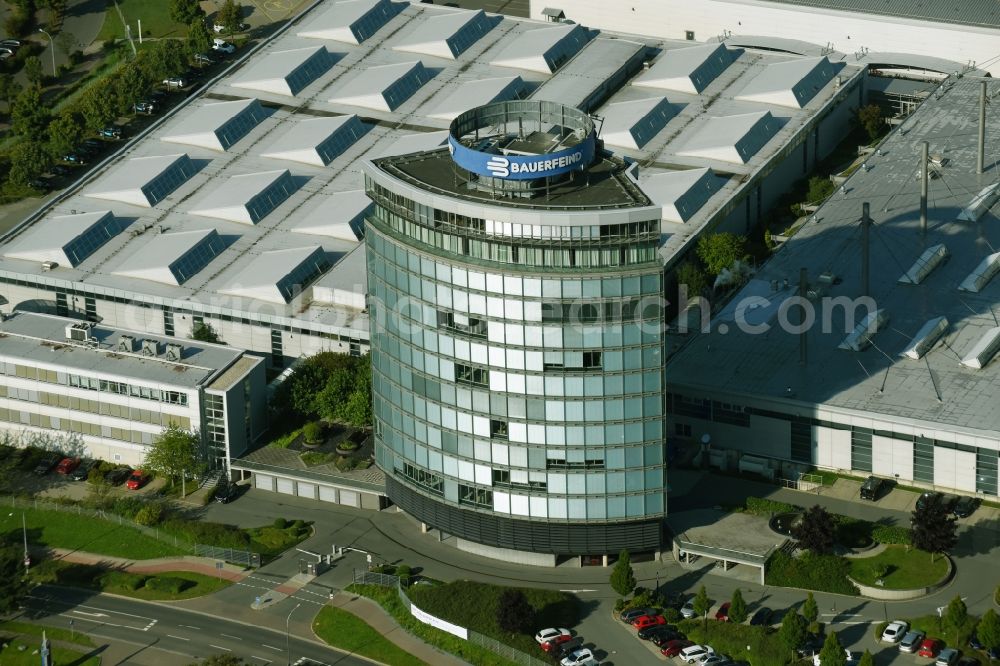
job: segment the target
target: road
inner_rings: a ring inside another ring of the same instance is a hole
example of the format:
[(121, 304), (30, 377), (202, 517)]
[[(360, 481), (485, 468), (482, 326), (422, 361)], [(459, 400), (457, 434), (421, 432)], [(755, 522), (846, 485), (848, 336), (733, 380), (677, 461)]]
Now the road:
[(331, 666), (371, 666), (371, 662), (293, 635), (286, 641), (285, 632), (258, 625), (233, 621), (222, 616), (202, 614), (171, 604), (156, 604), (59, 587), (41, 586), (34, 591), (26, 606), (33, 620), (45, 625), (75, 630), (97, 638), (143, 646), (150, 646), (192, 659), (202, 658), (214, 654), (228, 654), (241, 657), (249, 664), (257, 666), (286, 663), (312, 663)]

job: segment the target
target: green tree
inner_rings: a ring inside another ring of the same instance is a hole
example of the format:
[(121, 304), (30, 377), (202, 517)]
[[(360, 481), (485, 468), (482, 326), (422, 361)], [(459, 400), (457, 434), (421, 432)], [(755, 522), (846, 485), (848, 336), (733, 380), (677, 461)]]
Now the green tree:
[(946, 508), (942, 502), (927, 502), (914, 510), (911, 519), (913, 546), (932, 554), (932, 562), (936, 553), (947, 553), (957, 544), (956, 519), (948, 514)]
[(742, 624), (747, 619), (748, 613), (747, 605), (739, 588), (734, 590), (730, 603), (728, 616), (730, 621), (738, 624)]
[(857, 666), (874, 666), (874, 662), (872, 654), (866, 649), (860, 658)]
[(12, 130), (16, 135), (33, 140), (37, 140), (43, 136), (49, 121), (50, 110), (43, 104), (38, 86), (29, 86), (18, 94), (12, 106), (11, 113)]
[(984, 613), (979, 622), (976, 629), (976, 637), (988, 648), (1000, 648), (1000, 618), (994, 609), (990, 608)]
[(779, 639), (789, 650), (794, 650), (803, 644), (807, 636), (807, 623), (804, 617), (795, 611), (791, 610), (784, 615), (778, 634)]
[(29, 591), (29, 584), (24, 576), (23, 561), (23, 551), (13, 544), (0, 546), (0, 613), (7, 614), (17, 610), (26, 597)]
[(819, 655), (821, 666), (846, 666), (846, 656), (845, 649), (841, 646), (836, 632), (831, 631), (826, 637), (824, 644)]
[(61, 113), (50, 122), (48, 128), (48, 144), (50, 152), (54, 157), (58, 157), (74, 150), (78, 145), (84, 133), (83, 118), (70, 108)]
[(504, 631), (510, 634), (518, 634), (525, 633), (533, 627), (535, 612), (523, 592), (517, 589), (507, 589), (500, 595), (497, 606), (496, 617), (498, 626)]
[(372, 399), (369, 379), (350, 393), (340, 412), (342, 416), (341, 420), (345, 423), (360, 428), (370, 427), (372, 423)]
[(41, 143), (31, 140), (23, 140), (14, 145), (10, 152), (11, 165), (8, 177), (9, 182), (13, 185), (23, 187), (28, 185), (33, 179), (46, 172), (52, 163), (50, 154)]
[(682, 286), (686, 286), (686, 293), (688, 299), (701, 295), (705, 290), (708, 285), (704, 271), (694, 261), (688, 260), (680, 264), (675, 272), (679, 290)]
[(810, 590), (807, 595), (807, 597), (801, 609), (802, 614), (806, 621), (810, 624), (817, 621), (818, 617), (818, 607), (813, 594)]
[(10, 109), (12, 102), (21, 91), (21, 87), (10, 73), (0, 73), (0, 98), (4, 103), (8, 105), (8, 113), (10, 113)]
[(630, 594), (636, 588), (636, 581), (633, 569), (630, 562), (630, 555), (627, 549), (620, 551), (619, 557), (613, 568), (610, 578), (610, 583), (613, 590), (618, 594), (624, 597)]
[(23, 70), (28, 82), (36, 86), (40, 85), (44, 75), (40, 59), (36, 56), (32, 55), (27, 57), (24, 61)]
[(142, 54), (137, 63), (143, 70), (150, 82), (155, 82), (170, 77), (179, 75), (187, 69), (187, 44), (178, 40), (161, 40), (152, 43)]
[(943, 615), (943, 622), (946, 628), (951, 631), (954, 636), (960, 633), (968, 619), (968, 611), (966, 605), (960, 596), (956, 596), (948, 604)]
[(201, 53), (206, 53), (210, 51), (212, 43), (212, 36), (203, 20), (195, 20), (190, 22), (186, 43), (189, 56)]
[(172, 20), (177, 23), (190, 24), (197, 20), (204, 25), (206, 15), (200, 4), (199, 0), (170, 0), (169, 12)]
[(185, 474), (190, 475), (199, 473), (203, 466), (199, 453), (199, 437), (192, 433), (174, 424), (169, 424), (147, 451), (144, 462), (144, 467), (169, 478), (172, 485)]
[(223, 25), (227, 33), (231, 34), (239, 30), (240, 23), (242, 17), (240, 8), (234, 0), (225, 0), (222, 6), (219, 10), (215, 19), (215, 23)]
[(808, 184), (808, 188), (806, 198), (808, 203), (820, 203), (831, 195), (835, 189), (831, 180), (827, 177), (814, 176), (809, 179)]
[(150, 86), (152, 81), (136, 63), (129, 63), (120, 68), (113, 80), (115, 89), (115, 98), (117, 105), (116, 112), (121, 115), (133, 111), (134, 105), (143, 97)]
[(210, 343), (220, 343), (220, 339), (214, 328), (209, 324), (202, 322), (196, 322), (192, 328), (192, 339), (203, 342)]
[(827, 554), (833, 551), (835, 529), (833, 518), (822, 506), (814, 505), (803, 514), (801, 522), (792, 530), (793, 537), (799, 541), (802, 546), (816, 554)]
[(700, 238), (697, 245), (696, 253), (709, 275), (716, 276), (724, 269), (729, 267), (737, 260), (743, 260), (746, 256), (746, 238), (732, 233), (723, 232), (721, 233), (708, 234)]
[(875, 104), (870, 104), (860, 108), (857, 112), (857, 118), (859, 123), (868, 135), (869, 141), (875, 141), (881, 134), (885, 125), (881, 108)]
[(92, 86), (81, 96), (79, 107), (88, 128), (96, 131), (105, 126), (117, 117), (118, 102), (115, 82), (108, 76)]
[(705, 586), (701, 585), (693, 601), (692, 608), (696, 614), (703, 617), (705, 629), (707, 629), (707, 621), (708, 613), (711, 607), (712, 602), (708, 596)]

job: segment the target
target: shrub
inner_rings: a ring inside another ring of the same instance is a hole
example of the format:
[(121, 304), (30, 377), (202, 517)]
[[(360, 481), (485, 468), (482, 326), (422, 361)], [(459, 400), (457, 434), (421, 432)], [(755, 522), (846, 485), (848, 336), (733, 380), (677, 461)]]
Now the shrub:
[[(614, 607), (614, 611), (616, 615), (620, 613), (627, 607), (628, 603), (624, 598), (618, 598), (615, 603)], [(1000, 588), (997, 589), (1000, 591)]]
[(873, 538), (872, 534), (874, 526), (871, 522), (848, 517), (841, 515), (835, 515), (834, 519), (836, 535), (836, 541), (842, 545), (849, 548), (862, 548), (871, 545)]
[(748, 497), (746, 501), (746, 512), (756, 515), (768, 515), (778, 513), (786, 513), (800, 511), (801, 507), (782, 502), (764, 498), (752, 497)]
[(171, 594), (178, 594), (184, 590), (194, 585), (192, 581), (181, 578), (166, 576), (155, 576), (145, 580), (145, 588), (152, 591)]
[(318, 421), (313, 421), (308, 423), (303, 427), (302, 432), (304, 437), (307, 442), (313, 443), (321, 441), (323, 433), (323, 427)]
[(833, 555), (820, 555), (809, 552), (803, 553), (801, 557), (794, 558), (782, 551), (778, 551), (769, 559), (766, 575), (766, 584), (787, 587), (792, 587), (851, 595), (857, 595), (859, 590), (846, 578), (850, 565), (844, 558)]
[(911, 529), (901, 526), (876, 525), (872, 531), (871, 536), (874, 541), (882, 544), (911, 545)]
[(682, 618), (680, 611), (676, 608), (672, 607), (668, 607), (662, 613), (666, 621), (671, 624), (675, 624), (679, 622)]
[(250, 537), (236, 526), (219, 523), (171, 518), (162, 522), (161, 527), (165, 532), (179, 537), (190, 543), (199, 543), (219, 547), (246, 550), (250, 544)]
[(142, 587), (147, 582), (147, 577), (143, 575), (117, 571), (106, 572), (100, 577), (104, 587), (128, 591), (135, 591)]
[(307, 527), (307, 523), (301, 519), (296, 519), (291, 523), (290, 527), (297, 531), (301, 531), (302, 529)]
[(409, 584), (412, 573), (412, 570), (410, 566), (405, 564), (403, 564), (396, 567), (396, 575), (400, 578), (401, 582), (404, 586)]
[(288, 521), (285, 519), (280, 517), (275, 519), (273, 523), (273, 527), (280, 530), (286, 529), (288, 526)]
[(137, 515), (148, 503), (138, 497), (126, 495), (115, 498), (109, 508), (112, 513), (129, 519), (134, 520)]
[(163, 509), (162, 505), (153, 503), (148, 503), (135, 514), (135, 522), (144, 526), (153, 526), (157, 524), (162, 520), (163, 514)]

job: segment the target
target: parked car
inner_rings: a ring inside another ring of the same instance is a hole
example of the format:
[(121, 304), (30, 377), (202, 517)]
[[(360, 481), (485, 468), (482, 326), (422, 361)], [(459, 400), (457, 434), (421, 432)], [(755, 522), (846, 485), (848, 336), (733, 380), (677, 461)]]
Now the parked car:
[(908, 630), (909, 626), (907, 622), (898, 620), (889, 623), (883, 632), (881, 638), (882, 642), (897, 643), (902, 640), (902, 639)]
[(884, 489), (885, 484), (884, 480), (874, 476), (870, 476), (862, 483), (860, 490), (860, 498), (865, 500), (876, 501), (880, 496)]
[(796, 648), (796, 654), (798, 658), (803, 658), (811, 656), (819, 652), (823, 648), (824, 640), (820, 637), (810, 633), (805, 640), (800, 646)]
[(633, 620), (632, 624), (636, 629), (641, 630), (653, 626), (662, 625), (666, 625), (666, 619), (661, 615), (644, 615)]
[(731, 602), (728, 601), (722, 604), (715, 614), (715, 619), (719, 621), (728, 622), (729, 620), (729, 610), (731, 606)]
[(917, 653), (919, 657), (936, 658), (938, 654), (944, 647), (944, 643), (940, 639), (932, 638), (926, 638), (921, 644)]
[[(854, 656), (849, 650), (845, 648), (845, 663), (851, 664), (855, 662)], [(818, 652), (813, 655), (813, 666), (821, 666), (820, 654)]]
[[(213, 23), (213, 31), (216, 33), (220, 33), (224, 32), (228, 29), (225, 25), (217, 23)], [(242, 32), (248, 30), (250, 26), (246, 23), (240, 23), (237, 24), (235, 32)]]
[(941, 498), (941, 503), (944, 508), (946, 513), (952, 513), (959, 500), (958, 496), (951, 494), (946, 494)]
[(683, 618), (688, 619), (693, 619), (696, 615), (694, 608), (694, 599), (690, 599), (681, 606), (680, 612)]
[(662, 625), (652, 625), (638, 631), (638, 637), (643, 640), (650, 640), (655, 636), (659, 634), (676, 634), (676, 627), (668, 624), (664, 624)]
[(79, 458), (66, 457), (61, 460), (56, 467), (56, 473), (63, 475), (68, 475), (72, 472), (79, 466), (80, 462)]
[(563, 635), (571, 637), (571, 633), (569, 629), (561, 628), (548, 628), (540, 630), (535, 636), (536, 643), (542, 644)]
[(144, 101), (135, 102), (134, 109), (136, 113), (143, 113), (149, 115), (155, 113), (155, 104), (151, 101)]
[(906, 653), (915, 653), (927, 635), (923, 631), (913, 630), (906, 633), (899, 644), (899, 651)]
[(543, 651), (554, 654), (558, 647), (563, 644), (574, 639), (570, 634), (559, 634), (551, 639), (541, 644), (541, 647)]
[(578, 636), (556, 647), (552, 653), (556, 658), (561, 660), (582, 647), (583, 645), (583, 638)]
[(105, 479), (110, 485), (115, 486), (120, 485), (128, 479), (132, 472), (131, 468), (125, 467), (119, 467), (108, 471), (105, 475)]
[(87, 479), (91, 470), (97, 467), (101, 462), (97, 460), (87, 460), (78, 465), (74, 471), (70, 474), (70, 478), (75, 481), (82, 481)]
[(772, 613), (772, 610), (766, 607), (761, 607), (755, 611), (750, 619), (749, 624), (752, 626), (769, 626)]
[(56, 453), (48, 453), (41, 457), (33, 471), (35, 475), (42, 476), (47, 474), (59, 463), (62, 458), (63, 457)]
[(732, 663), (731, 658), (727, 655), (708, 655), (697, 662), (702, 666), (724, 666)]
[(668, 658), (677, 657), (685, 649), (694, 645), (694, 643), (685, 639), (677, 639), (669, 642), (661, 648), (661, 654)]
[(221, 53), (230, 54), (234, 53), (236, 49), (234, 45), (223, 40), (216, 39), (212, 46), (213, 50)]
[(107, 145), (105, 143), (95, 139), (87, 139), (82, 142), (82, 147), (95, 151), (102, 151), (106, 149)]
[(920, 495), (916, 503), (916, 509), (921, 510), (931, 504), (940, 502), (943, 496), (938, 492), (929, 491)]
[(214, 64), (215, 61), (208, 54), (202, 53), (198, 53), (194, 55), (193, 59), (196, 64), (203, 65), (209, 65)]
[(708, 655), (714, 654), (714, 649), (707, 645), (696, 644), (685, 648), (679, 653), (678, 657), (687, 663), (694, 663), (699, 660)]
[(655, 634), (650, 640), (654, 645), (661, 648), (673, 641), (682, 641), (687, 640), (687, 636), (680, 632), (672, 630), (667, 630)]
[(975, 650), (984, 650), (985, 646), (978, 638), (977, 633), (973, 632), (969, 639), (969, 647)]
[(17, 51), (16, 50), (22, 46), (22, 42), (16, 39), (6, 38), (1, 40), (0, 41), (0, 47), (3, 47)]
[(954, 666), (962, 654), (957, 649), (953, 648), (945, 648), (939, 653), (935, 662), (935, 666)]
[(63, 165), (55, 165), (49, 169), (53, 175), (61, 177), (70, 175), (72, 172), (69, 168)]
[(594, 655), (591, 649), (587, 648), (580, 648), (564, 658), (560, 661), (561, 666), (586, 666), (591, 663), (596, 663)]
[(231, 483), (222, 483), (215, 489), (213, 497), (216, 502), (225, 504), (235, 499), (238, 495), (238, 489), (236, 485)]
[(99, 131), (99, 135), (102, 137), (112, 139), (121, 139), (123, 134), (121, 128), (114, 126), (106, 126)]
[(977, 510), (981, 503), (980, 498), (964, 496), (958, 500), (953, 509), (953, 514), (959, 518), (966, 518), (972, 515)]
[(130, 475), (126, 483), (127, 488), (131, 490), (136, 490), (142, 488), (149, 480), (149, 475), (148, 475), (140, 469), (136, 469)]
[(631, 624), (633, 620), (641, 616), (655, 614), (655, 610), (648, 608), (634, 608), (620, 612), (620, 619), (624, 622)]
[(86, 165), (87, 163), (86, 157), (79, 153), (71, 153), (64, 155), (61, 159), (66, 162), (78, 165)]
[(169, 77), (162, 82), (168, 89), (173, 88), (182, 88), (186, 86), (186, 81), (181, 77)]

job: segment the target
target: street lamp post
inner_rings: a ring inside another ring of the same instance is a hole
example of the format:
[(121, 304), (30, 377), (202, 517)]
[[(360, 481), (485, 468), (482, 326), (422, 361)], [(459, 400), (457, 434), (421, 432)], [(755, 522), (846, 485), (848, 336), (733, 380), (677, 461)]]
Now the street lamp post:
[(302, 605), (299, 603), (291, 610), (286, 618), (286, 666), (291, 666), (290, 653), (290, 646), (289, 625), (292, 614)]
[(28, 549), (27, 537), (26, 528), (26, 520), (24, 512), (22, 512), (22, 527), (24, 543), (24, 565), (27, 571), (30, 566), (30, 557)]
[(46, 35), (49, 41), (49, 46), (51, 53), (52, 75), (54, 79), (56, 75), (55, 52), (55, 47), (54, 42), (51, 36), (48, 32), (41, 28), (39, 28), (38, 31)]

